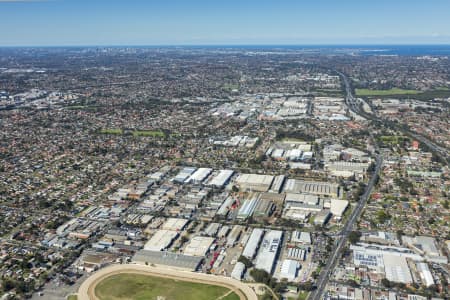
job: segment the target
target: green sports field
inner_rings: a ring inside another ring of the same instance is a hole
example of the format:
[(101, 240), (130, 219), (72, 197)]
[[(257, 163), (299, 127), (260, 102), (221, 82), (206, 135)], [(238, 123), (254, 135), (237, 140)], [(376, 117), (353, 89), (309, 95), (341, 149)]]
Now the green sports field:
[(234, 293), (227, 294), (230, 290), (225, 287), (190, 282), (171, 279), (138, 274), (117, 274), (106, 278), (97, 284), (95, 288), (95, 295), (101, 300), (156, 300), (158, 296), (162, 296), (166, 300), (212, 300), (216, 299), (235, 300), (239, 300), (239, 296)]

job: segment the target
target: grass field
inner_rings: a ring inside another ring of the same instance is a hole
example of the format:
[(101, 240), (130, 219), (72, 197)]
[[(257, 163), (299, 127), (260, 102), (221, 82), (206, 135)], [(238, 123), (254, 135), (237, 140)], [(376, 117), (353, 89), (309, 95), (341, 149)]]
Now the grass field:
[(165, 136), (164, 132), (156, 130), (136, 130), (134, 131), (133, 132), (133, 136), (143, 136), (160, 137), (165, 137)]
[(414, 90), (410, 90), (395, 88), (387, 90), (381, 90), (361, 89), (356, 89), (355, 91), (357, 96), (380, 96), (399, 95), (414, 95), (422, 93), (420, 92), (422, 91)]
[(67, 300), (77, 300), (78, 299), (76, 295), (71, 295), (67, 297)]
[[(158, 296), (163, 296), (167, 300), (213, 300), (225, 295), (229, 292), (228, 288), (217, 286), (171, 279), (137, 274), (118, 274), (108, 277), (103, 280), (96, 286), (95, 291), (96, 296), (101, 300), (156, 300)], [(227, 300), (239, 300), (239, 296), (234, 293), (231, 293), (222, 299)]]
[(112, 128), (110, 129), (104, 129), (100, 130), (100, 133), (103, 134), (114, 134), (119, 135), (123, 134), (123, 130), (121, 129), (116, 129)]

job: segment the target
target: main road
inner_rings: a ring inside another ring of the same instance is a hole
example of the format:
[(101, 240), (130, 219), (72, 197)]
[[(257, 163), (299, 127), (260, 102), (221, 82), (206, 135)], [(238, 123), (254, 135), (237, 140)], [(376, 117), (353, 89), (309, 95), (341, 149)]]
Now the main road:
[[(363, 193), (341, 232), (341, 237), (328, 259), (326, 266), (322, 270), (316, 284), (317, 288), (310, 294), (309, 299), (312, 300), (318, 300), (323, 298), (325, 288), (329, 281), (329, 279), (347, 242), (349, 234), (353, 229), (354, 224), (360, 217), (365, 206), (378, 179), (381, 168), (383, 163), (383, 159), (381, 155), (377, 153), (375, 169)], [(351, 88), (347, 78), (341, 73), (339, 73), (344, 81), (346, 93), (346, 101), (347, 105), (353, 112), (358, 113), (356, 101), (352, 94)]]

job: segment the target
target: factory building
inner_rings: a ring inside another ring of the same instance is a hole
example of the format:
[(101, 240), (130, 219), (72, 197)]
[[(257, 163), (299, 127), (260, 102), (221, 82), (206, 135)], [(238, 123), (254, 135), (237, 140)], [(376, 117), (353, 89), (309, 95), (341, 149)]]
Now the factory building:
[(184, 183), (196, 170), (196, 168), (194, 167), (184, 167), (173, 179), (173, 181), (177, 183)]
[(272, 230), (266, 233), (261, 244), (256, 260), (255, 264), (255, 268), (264, 270), (270, 274), (272, 274), (273, 269), (278, 255), (282, 239), (283, 233), (282, 231)]

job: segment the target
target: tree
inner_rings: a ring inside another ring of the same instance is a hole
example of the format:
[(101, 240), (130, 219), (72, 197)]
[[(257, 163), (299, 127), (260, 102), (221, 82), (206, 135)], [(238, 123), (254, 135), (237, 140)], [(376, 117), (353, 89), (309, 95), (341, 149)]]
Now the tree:
[(261, 283), (263, 283), (269, 285), (271, 278), (270, 274), (264, 270), (258, 269), (252, 269), (250, 272), (250, 274), (255, 281)]
[(357, 231), (353, 231), (351, 232), (350, 233), (348, 238), (350, 242), (350, 243), (355, 244), (359, 242), (362, 234), (360, 233), (362, 232)]
[(252, 267), (253, 265), (251, 261), (251, 260), (246, 257), (242, 255), (241, 255), (238, 260), (238, 262), (241, 262), (245, 265), (247, 269)]

